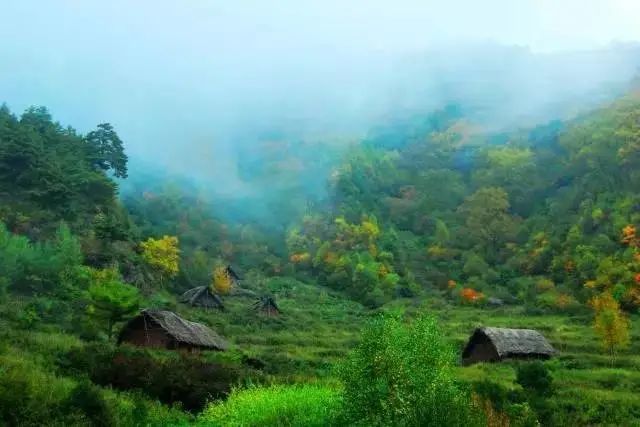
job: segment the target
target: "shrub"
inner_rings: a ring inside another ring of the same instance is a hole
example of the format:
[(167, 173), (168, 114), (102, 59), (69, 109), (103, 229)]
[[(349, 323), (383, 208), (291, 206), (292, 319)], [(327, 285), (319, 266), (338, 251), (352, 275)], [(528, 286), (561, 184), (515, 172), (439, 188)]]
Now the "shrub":
[(54, 375), (49, 367), (42, 365), (43, 359), (39, 356), (32, 359), (29, 353), (15, 352), (0, 355), (0, 426), (30, 426), (53, 425), (57, 426), (118, 425), (126, 426), (133, 425), (186, 425), (189, 416), (185, 413), (150, 400), (140, 393), (124, 392), (117, 392), (110, 389), (103, 389), (82, 378), (77, 381), (67, 377)]
[(363, 332), (362, 341), (341, 366), (339, 373), (344, 385), (344, 421), (349, 424), (360, 423), (367, 425), (432, 425), (465, 426), (482, 424), (479, 412), (472, 403), (469, 392), (456, 384), (452, 371), (453, 351), (445, 342), (432, 318), (421, 317), (409, 326), (403, 325), (397, 317), (382, 316), (373, 320)]
[(87, 380), (83, 380), (71, 392), (69, 396), (64, 403), (64, 406), (68, 412), (80, 411), (84, 414), (85, 418), (89, 420), (93, 426), (99, 427), (103, 426), (107, 427), (116, 424), (111, 412), (98, 387), (97, 387)]
[(496, 410), (503, 411), (508, 406), (509, 396), (509, 390), (498, 383), (486, 379), (481, 381), (477, 381), (472, 384), (473, 391), (482, 399), (488, 399)]
[(268, 387), (256, 387), (234, 390), (226, 401), (219, 403), (211, 403), (199, 417), (199, 422), (203, 425), (242, 426), (315, 426), (336, 425), (341, 405), (340, 391), (327, 386), (306, 384), (304, 385), (275, 385)]
[(151, 400), (141, 392), (135, 391), (116, 391), (108, 389), (103, 389), (102, 395), (112, 412), (112, 417), (116, 422), (110, 425), (125, 426), (170, 426), (175, 427), (193, 425), (188, 422), (193, 419), (189, 414), (184, 412), (177, 406), (170, 407), (157, 401)]
[(57, 425), (74, 425), (81, 416), (79, 413), (69, 414), (70, 407), (65, 409), (63, 402), (73, 388), (74, 382), (57, 377), (43, 370), (37, 365), (26, 359), (24, 354), (11, 354), (0, 357), (0, 420), (1, 425), (18, 426)]
[(537, 396), (549, 396), (553, 394), (553, 378), (550, 373), (548, 368), (541, 361), (534, 361), (536, 362), (525, 363), (518, 365), (516, 375), (516, 382), (523, 387), (524, 390)]
[(554, 400), (556, 404), (554, 418), (554, 425), (571, 426), (596, 425), (619, 426), (637, 425), (640, 418), (640, 403), (637, 397), (637, 393), (620, 394), (605, 390), (573, 389), (575, 390), (564, 390), (561, 396)]
[(92, 344), (88, 344), (82, 347), (75, 348), (67, 352), (57, 359), (57, 364), (63, 374), (78, 376), (88, 375), (91, 378), (95, 378), (100, 369), (105, 369), (112, 359), (115, 352), (115, 347), (105, 344), (96, 343)]
[(527, 397), (529, 406), (536, 412), (538, 418), (543, 425), (553, 425), (557, 424), (553, 420), (557, 412), (557, 403), (548, 398), (554, 394), (553, 379), (546, 365), (538, 361), (518, 365), (516, 372), (516, 382), (522, 386)]
[[(485, 412), (492, 412), (500, 418), (506, 417), (507, 421), (507, 425), (527, 427), (535, 427), (539, 426), (536, 414), (532, 409), (526, 399), (525, 393), (509, 389), (498, 383), (486, 379), (473, 383), (473, 390), (478, 400), (485, 403)], [(486, 401), (490, 402), (490, 411), (487, 411)], [(496, 425), (496, 423), (492, 423), (488, 420), (487, 425)]]
[(148, 395), (168, 404), (181, 403), (185, 409), (197, 411), (202, 409), (208, 400), (224, 397), (230, 392), (232, 385), (239, 383), (244, 372), (234, 365), (208, 362), (191, 355), (181, 355), (162, 358), (155, 356), (149, 351), (126, 348), (116, 349), (107, 346), (91, 345), (83, 349), (73, 350), (60, 360), (59, 364), (66, 372), (78, 375), (87, 374), (92, 381), (101, 385), (108, 385), (121, 390), (141, 389)]
[(114, 325), (118, 322), (124, 321), (137, 310), (139, 303), (139, 292), (137, 288), (122, 281), (120, 274), (116, 268), (112, 268), (101, 270), (94, 270), (92, 275), (93, 281), (89, 288), (90, 304), (87, 310), (92, 317), (105, 323), (109, 341), (112, 338)]
[(3, 279), (10, 285), (12, 290), (24, 293), (39, 292), (63, 291), (63, 285), (68, 285), (75, 280), (75, 275), (82, 262), (82, 256), (79, 242), (64, 224), (60, 225), (54, 239), (40, 243), (32, 243), (26, 237), (14, 234), (8, 231), (4, 224), (0, 223), (0, 269), (3, 273)]

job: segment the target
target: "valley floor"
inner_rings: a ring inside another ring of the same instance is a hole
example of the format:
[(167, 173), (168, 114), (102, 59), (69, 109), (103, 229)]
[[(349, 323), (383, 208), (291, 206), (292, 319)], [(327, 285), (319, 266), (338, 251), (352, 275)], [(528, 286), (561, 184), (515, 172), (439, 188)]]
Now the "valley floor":
[[(461, 351), (468, 337), (477, 326), (489, 326), (536, 329), (542, 332), (559, 352), (558, 356), (547, 362), (554, 378), (558, 409), (577, 425), (596, 425), (612, 423), (622, 425), (640, 425), (640, 317), (633, 317), (631, 347), (612, 360), (603, 352), (591, 326), (591, 318), (558, 314), (529, 315), (520, 307), (483, 308), (452, 305), (437, 296), (421, 300), (400, 300), (383, 307), (382, 311), (402, 312), (410, 318), (422, 313), (433, 314), (455, 348)], [(244, 356), (256, 358), (266, 363), (263, 381), (273, 383), (314, 382), (333, 383), (335, 365), (357, 343), (360, 332), (367, 319), (376, 313), (321, 288), (287, 279), (275, 279), (266, 284), (276, 297), (283, 314), (278, 317), (265, 317), (251, 309), (252, 298), (227, 296), (225, 312), (196, 309), (172, 302), (176, 310), (186, 318), (208, 324), (233, 343), (231, 350), (224, 355), (214, 354), (204, 356), (218, 360), (222, 358), (238, 361)], [(71, 349), (84, 346), (86, 342), (45, 325), (23, 326), (9, 319), (22, 302), (13, 300), (0, 306), (0, 397), (3, 405), (10, 403), (11, 394), (21, 392), (10, 389), (17, 381), (38, 399), (31, 403), (42, 411), (49, 403), (53, 409), (58, 403), (55, 394), (68, 392), (79, 379), (60, 374), (55, 366), (60, 356)], [(489, 380), (511, 389), (519, 387), (514, 383), (516, 362), (495, 364), (480, 364), (456, 368), (458, 378), (467, 381)], [(188, 423), (192, 416), (150, 400), (145, 404), (147, 413), (155, 415), (155, 422), (174, 424)], [(139, 395), (107, 389), (107, 394), (122, 408), (132, 407)]]
[[(476, 327), (485, 326), (536, 329), (542, 333), (558, 351), (558, 355), (546, 363), (552, 371), (557, 392), (554, 399), (567, 414), (580, 425), (597, 424), (619, 420), (625, 424), (640, 424), (640, 317), (632, 317), (631, 346), (612, 359), (604, 352), (592, 326), (592, 319), (588, 316), (575, 316), (560, 314), (530, 315), (521, 307), (482, 308), (449, 304), (438, 295), (424, 300), (400, 300), (385, 306), (382, 310), (402, 312), (410, 318), (422, 313), (434, 315), (453, 345), (461, 353), (466, 341)], [(342, 299), (321, 288), (284, 280), (271, 282), (272, 291), (278, 295), (278, 302), (284, 314), (278, 318), (268, 318), (247, 314), (246, 309), (251, 300), (229, 298), (228, 313), (193, 311), (189, 315), (213, 325), (226, 336), (231, 337), (239, 349), (267, 362), (269, 372), (276, 381), (302, 381), (332, 378), (332, 367), (357, 343), (360, 331), (367, 319), (376, 314), (358, 304)], [(457, 368), (458, 378), (468, 381), (490, 380), (509, 388), (515, 388), (515, 361), (495, 364), (479, 364)]]

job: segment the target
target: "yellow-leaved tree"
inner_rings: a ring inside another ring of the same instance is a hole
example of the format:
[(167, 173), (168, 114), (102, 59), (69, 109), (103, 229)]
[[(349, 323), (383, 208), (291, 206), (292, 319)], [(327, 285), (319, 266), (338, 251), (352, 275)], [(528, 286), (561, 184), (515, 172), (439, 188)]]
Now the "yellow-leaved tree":
[(621, 310), (619, 304), (609, 292), (605, 292), (600, 295), (592, 298), (590, 304), (593, 308), (595, 312), (594, 325), (594, 329), (600, 338), (602, 345), (613, 359), (617, 350), (625, 348), (629, 345), (630, 337), (629, 331), (630, 327), (630, 323), (628, 319)]
[(146, 264), (153, 268), (159, 276), (162, 285), (165, 279), (175, 277), (179, 271), (179, 256), (180, 252), (178, 238), (175, 236), (168, 236), (166, 235), (159, 239), (150, 238), (140, 244), (142, 251), (142, 257)]
[(213, 270), (211, 287), (213, 292), (219, 294), (223, 295), (228, 293), (231, 289), (232, 285), (232, 279), (226, 267), (217, 267)]

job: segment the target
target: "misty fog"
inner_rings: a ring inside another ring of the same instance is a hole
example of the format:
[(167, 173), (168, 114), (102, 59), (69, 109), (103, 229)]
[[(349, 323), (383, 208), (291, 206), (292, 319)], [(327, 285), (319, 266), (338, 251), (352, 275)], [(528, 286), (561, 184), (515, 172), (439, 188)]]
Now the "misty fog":
[[(264, 198), (268, 190), (293, 191), (275, 182), (282, 177), (319, 192), (330, 164), (314, 169), (289, 164), (285, 175), (271, 179), (272, 168), (261, 169), (260, 161), (301, 149), (321, 163), (327, 150), (334, 152), (362, 139), (373, 125), (390, 118), (431, 111), (453, 103), (462, 106), (469, 118), (487, 130), (533, 125), (557, 118), (566, 118), (615, 96), (636, 75), (640, 61), (640, 29), (635, 18), (640, 15), (640, 5), (633, 1), (460, 1), (440, 2), (408, 0), (398, 2), (370, 1), (188, 2), (126, 2), (36, 1), (3, 2), (0, 18), (0, 93), (11, 109), (19, 113), (30, 105), (46, 105), (61, 124), (73, 124), (85, 133), (101, 122), (111, 122), (125, 142), (131, 161), (131, 180), (143, 180), (152, 169), (155, 177), (176, 174), (200, 184), (205, 192)], [(275, 153), (269, 151), (270, 143), (281, 143)]]

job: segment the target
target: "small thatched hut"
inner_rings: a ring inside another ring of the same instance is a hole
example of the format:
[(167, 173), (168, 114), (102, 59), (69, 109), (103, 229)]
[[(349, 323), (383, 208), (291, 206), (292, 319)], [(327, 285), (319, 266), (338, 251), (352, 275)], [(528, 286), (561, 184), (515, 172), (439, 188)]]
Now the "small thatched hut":
[(272, 317), (279, 316), (281, 313), (279, 308), (276, 303), (274, 298), (271, 296), (262, 296), (255, 302), (253, 306), (254, 310), (260, 311), (268, 316)]
[(487, 299), (487, 303), (489, 306), (496, 307), (500, 307), (504, 305), (504, 301), (501, 299), (493, 297), (491, 297)]
[(179, 301), (196, 307), (203, 307), (203, 308), (224, 310), (224, 305), (219, 296), (211, 292), (210, 288), (206, 286), (200, 286), (189, 290), (182, 294)]
[(505, 359), (549, 359), (556, 351), (541, 334), (537, 331), (529, 329), (515, 329), (488, 327), (484, 327), (476, 329), (467, 344), (462, 354), (462, 358), (463, 364), (470, 364), (478, 362), (490, 362), (501, 361)]
[(226, 270), (227, 275), (230, 277), (235, 285), (238, 285), (241, 280), (242, 280), (240, 276), (235, 272), (231, 266), (232, 265), (227, 265)]
[(224, 339), (208, 327), (202, 324), (185, 320), (176, 314), (170, 311), (145, 309), (137, 316), (128, 322), (122, 330), (118, 338), (118, 345), (124, 342), (138, 346), (171, 349), (181, 349), (196, 350), (201, 349), (223, 351), (227, 349), (228, 345)]

